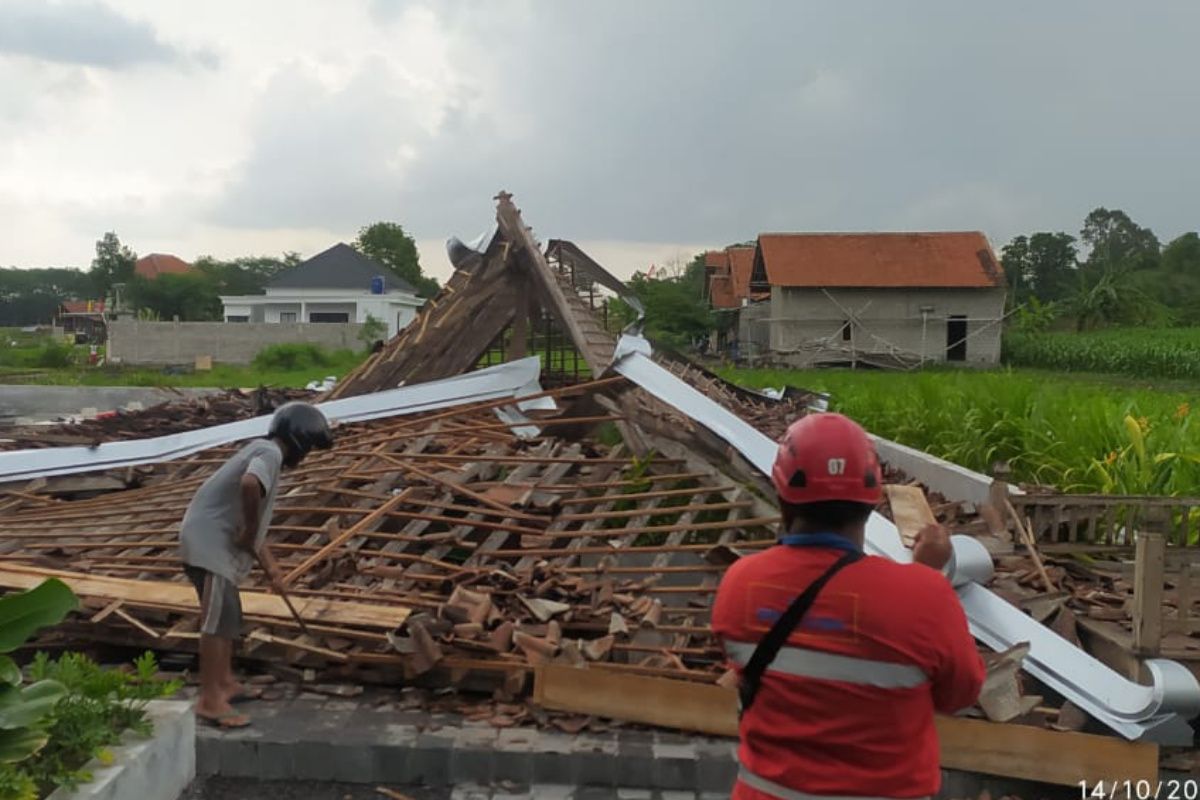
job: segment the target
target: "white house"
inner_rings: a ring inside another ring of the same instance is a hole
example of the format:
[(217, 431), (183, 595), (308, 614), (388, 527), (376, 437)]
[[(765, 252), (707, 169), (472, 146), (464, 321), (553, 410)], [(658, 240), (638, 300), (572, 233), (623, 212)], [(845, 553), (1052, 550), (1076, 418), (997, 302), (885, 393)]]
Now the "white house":
[(381, 265), (344, 243), (340, 243), (279, 274), (266, 285), (263, 295), (222, 296), (224, 321), (229, 322), (291, 323), (298, 322), (327, 323), (366, 322), (369, 316), (386, 322), (389, 338), (408, 325), (424, 302), (410, 285)]

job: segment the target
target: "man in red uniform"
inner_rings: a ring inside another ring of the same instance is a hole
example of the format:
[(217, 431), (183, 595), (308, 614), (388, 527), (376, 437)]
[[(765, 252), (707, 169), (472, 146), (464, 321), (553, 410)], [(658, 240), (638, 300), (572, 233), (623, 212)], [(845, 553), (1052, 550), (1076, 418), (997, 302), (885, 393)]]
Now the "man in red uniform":
[(936, 796), (940, 787), (939, 751), (933, 712), (952, 713), (974, 704), (986, 674), (956, 594), (942, 571), (951, 553), (947, 532), (937, 524), (924, 528), (913, 550), (914, 565), (862, 555), (867, 519), (882, 497), (882, 473), (873, 445), (860, 426), (839, 414), (808, 415), (791, 426), (780, 445), (772, 476), (779, 498), (784, 532), (778, 545), (733, 563), (723, 578), (714, 605), (712, 625), (741, 681), (740, 770), (734, 800), (811, 800), (823, 797), (919, 798)]

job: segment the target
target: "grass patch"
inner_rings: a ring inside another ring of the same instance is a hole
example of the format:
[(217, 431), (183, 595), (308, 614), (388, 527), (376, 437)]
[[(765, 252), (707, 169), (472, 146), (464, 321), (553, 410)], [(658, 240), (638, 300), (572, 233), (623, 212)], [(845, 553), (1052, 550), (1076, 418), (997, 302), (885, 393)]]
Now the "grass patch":
[(309, 345), (304, 345), (299, 353), (273, 354), (250, 365), (215, 364), (211, 371), (195, 371), (189, 368), (157, 368), (116, 365), (90, 367), (79, 365), (86, 357), (76, 353), (73, 366), (55, 369), (8, 367), (0, 361), (0, 381), (45, 385), (213, 387), (253, 387), (261, 385), (276, 387), (302, 388), (313, 380), (321, 380), (330, 375), (341, 377), (360, 364), (366, 355), (348, 350), (308, 352)]

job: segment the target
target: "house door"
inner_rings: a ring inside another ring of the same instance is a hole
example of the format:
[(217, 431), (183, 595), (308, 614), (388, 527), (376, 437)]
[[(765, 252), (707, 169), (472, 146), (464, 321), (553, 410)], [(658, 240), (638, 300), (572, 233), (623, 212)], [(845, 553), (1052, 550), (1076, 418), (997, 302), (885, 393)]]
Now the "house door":
[(967, 317), (963, 315), (950, 315), (947, 322), (947, 346), (946, 357), (947, 361), (965, 361), (967, 356)]

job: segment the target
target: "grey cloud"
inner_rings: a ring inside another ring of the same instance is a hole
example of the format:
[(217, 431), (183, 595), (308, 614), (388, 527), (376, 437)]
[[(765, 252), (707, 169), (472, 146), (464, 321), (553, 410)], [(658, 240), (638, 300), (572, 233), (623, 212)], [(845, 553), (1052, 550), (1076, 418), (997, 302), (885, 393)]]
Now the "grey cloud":
[(404, 173), (401, 145), (419, 143), (426, 136), (398, 90), (404, 81), (378, 62), (371, 61), (345, 88), (330, 93), (300, 71), (289, 69), (280, 73), (266, 90), (255, 125), (255, 141), (249, 159), (210, 214), (214, 222), (235, 227), (356, 227), (376, 219), (394, 217), (399, 199), (399, 176)]
[(145, 63), (196, 63), (202, 66), (214, 66), (218, 57), (211, 51), (185, 53), (163, 42), (150, 25), (123, 16), (100, 2), (81, 0), (66, 2), (45, 2), (41, 0), (6, 0), (0, 7), (0, 51), (56, 62), (118, 69)]
[[(434, 136), (380, 116), (376, 105), (340, 97), (289, 109), (282, 94), (269, 99), (279, 124), (263, 124), (256, 149), (226, 211), (293, 223), (363, 222), (384, 211), (427, 238), (474, 230), (489, 214), (491, 196), (499, 187), (513, 191), (540, 234), (583, 238), (658, 241), (736, 241), (766, 230), (982, 228), (1000, 243), (1017, 232), (1048, 228), (1075, 230), (1088, 210), (1099, 204), (1122, 207), (1164, 236), (1196, 227), (1194, 193), (1200, 174), (1192, 143), (1200, 138), (1200, 57), (1190, 40), (1200, 24), (1200, 5), (1183, 2), (1134, 7), (1112, 2), (1015, 3), (990, 7), (942, 0), (899, 4), (871, 2), (813, 3), (566, 0), (536, 4), (536, 13), (514, 14), (512, 4), (467, 7), (457, 2), (433, 6), (464, 48), (463, 58), (496, 85), (485, 106), (531, 121), (528, 135), (504, 136), (504, 121), (479, 112), (479, 98), (465, 96)], [(414, 147), (418, 160), (402, 173), (382, 168), (400, 140)], [(382, 92), (366, 75), (354, 91), (367, 97)]]

